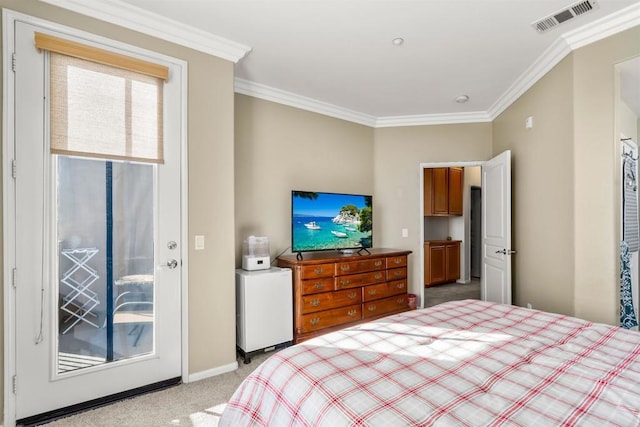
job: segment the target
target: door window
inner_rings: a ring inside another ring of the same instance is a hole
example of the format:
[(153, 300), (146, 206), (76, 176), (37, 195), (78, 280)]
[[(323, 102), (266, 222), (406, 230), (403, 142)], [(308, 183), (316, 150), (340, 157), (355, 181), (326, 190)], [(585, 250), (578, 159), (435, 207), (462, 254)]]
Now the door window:
[(117, 162), (61, 156), (57, 156), (56, 176), (57, 250), (59, 310), (58, 374), (150, 353), (154, 347), (154, 258), (153, 165), (127, 162)]

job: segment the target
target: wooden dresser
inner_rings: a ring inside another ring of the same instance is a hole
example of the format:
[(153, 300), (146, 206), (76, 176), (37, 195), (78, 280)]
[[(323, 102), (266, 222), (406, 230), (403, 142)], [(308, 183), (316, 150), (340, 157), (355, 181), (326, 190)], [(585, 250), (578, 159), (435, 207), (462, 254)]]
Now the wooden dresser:
[(353, 324), (408, 310), (407, 295), (407, 260), (411, 251), (390, 249), (370, 249), (370, 255), (363, 251), (362, 255), (333, 252), (313, 252), (304, 254), (304, 259), (298, 260), (294, 254), (278, 257), (278, 266), (292, 269), (293, 277), (294, 327), (294, 343), (300, 342), (315, 336)]

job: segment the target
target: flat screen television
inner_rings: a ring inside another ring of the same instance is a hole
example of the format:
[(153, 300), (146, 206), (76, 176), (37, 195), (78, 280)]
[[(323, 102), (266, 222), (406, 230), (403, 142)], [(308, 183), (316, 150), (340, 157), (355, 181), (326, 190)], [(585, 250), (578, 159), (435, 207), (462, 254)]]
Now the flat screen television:
[(310, 251), (341, 250), (365, 250), (372, 247), (372, 231), (373, 227), (372, 204), (372, 196), (368, 195), (299, 191), (292, 191), (291, 202), (291, 250), (298, 253)]

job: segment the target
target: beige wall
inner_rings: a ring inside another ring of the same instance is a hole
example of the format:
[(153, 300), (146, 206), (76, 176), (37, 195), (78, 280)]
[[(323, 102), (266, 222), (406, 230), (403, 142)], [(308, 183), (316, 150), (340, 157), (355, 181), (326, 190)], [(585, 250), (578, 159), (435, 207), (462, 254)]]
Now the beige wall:
[[(373, 168), (373, 128), (238, 94), (236, 98), (235, 117), (235, 141), (236, 247), (237, 263), (239, 267), (242, 241), (251, 235), (269, 237), (272, 258), (289, 248), (291, 229), (291, 190), (299, 190), (372, 194), (374, 177)], [(378, 239), (374, 234), (374, 245), (378, 245)]]
[(0, 0), (0, 6), (20, 12), (168, 55), (188, 62), (188, 148), (189, 210), (188, 227), (189, 247), (193, 248), (194, 235), (206, 235), (207, 248), (203, 251), (189, 250), (189, 372), (196, 373), (235, 362), (234, 253), (234, 192), (232, 183), (234, 178), (233, 145), (234, 86), (233, 63), (221, 59), (102, 22), (91, 19), (33, 0)]
[(575, 316), (613, 324), (618, 324), (619, 300), (619, 241), (620, 235), (619, 206), (619, 143), (615, 128), (615, 104), (616, 100), (614, 64), (640, 54), (640, 26), (626, 31), (577, 50), (573, 53), (574, 69), (574, 129), (575, 235)]
[[(493, 154), (511, 148), (513, 155), (513, 226), (514, 246), (518, 251), (514, 264), (515, 304), (523, 305), (530, 301), (535, 308), (573, 315), (594, 321), (617, 324), (619, 305), (618, 263), (620, 226), (619, 215), (619, 143), (615, 128), (615, 107), (616, 101), (614, 64), (640, 54), (640, 26), (574, 51), (493, 121)], [(534, 116), (534, 129), (525, 130), (524, 121), (527, 116)]]
[[(240, 265), (242, 240), (251, 235), (269, 236), (272, 258), (290, 247), (290, 193), (292, 189), (374, 194), (374, 246), (413, 250), (410, 260), (410, 289), (421, 296), (420, 259), (422, 253), (420, 232), (420, 162), (429, 162), (485, 160), (491, 157), (491, 124), (455, 125), (376, 129), (242, 95), (236, 94), (235, 123), (236, 146), (235, 150), (236, 234), (236, 266)], [(401, 228), (409, 228), (409, 238), (401, 238)]]
[[(512, 151), (512, 245), (518, 252), (513, 258), (513, 300), (516, 305), (525, 306), (530, 302), (534, 308), (571, 315), (573, 311), (574, 256), (573, 205), (573, 123), (572, 58), (568, 56), (493, 121), (493, 155), (508, 149)], [(533, 129), (525, 129), (525, 119), (533, 116)]]
[[(421, 163), (444, 162), (484, 161), (491, 158), (491, 146), (492, 132), (490, 123), (474, 124), (440, 125), (375, 129), (374, 162), (374, 219), (375, 246), (408, 249), (414, 252), (409, 259), (409, 284), (410, 292), (421, 296), (423, 292), (423, 284), (420, 267), (421, 263), (423, 238), (420, 234), (422, 219), (420, 201)], [(402, 228), (407, 228), (409, 237), (403, 238), (401, 234)]]

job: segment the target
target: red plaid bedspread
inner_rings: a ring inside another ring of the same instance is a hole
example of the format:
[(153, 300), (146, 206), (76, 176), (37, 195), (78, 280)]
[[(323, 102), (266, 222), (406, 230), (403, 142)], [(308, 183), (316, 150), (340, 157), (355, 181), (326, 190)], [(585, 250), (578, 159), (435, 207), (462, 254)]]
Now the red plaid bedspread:
[(425, 425), (454, 426), (592, 426), (615, 425), (628, 427), (640, 425), (640, 333), (555, 314), (474, 300), (447, 302), (431, 308), (406, 312), (325, 335), (282, 350), (269, 358), (243, 382), (228, 403), (220, 421), (220, 426), (402, 426)]

